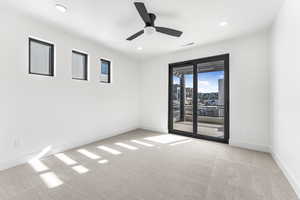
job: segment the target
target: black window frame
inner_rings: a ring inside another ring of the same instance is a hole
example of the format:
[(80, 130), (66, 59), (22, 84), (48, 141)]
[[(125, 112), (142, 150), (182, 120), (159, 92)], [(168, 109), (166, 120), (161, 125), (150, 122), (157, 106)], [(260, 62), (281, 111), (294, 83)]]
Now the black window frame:
[(102, 73), (101, 69), (102, 71), (102, 63), (104, 62), (108, 64), (108, 73), (107, 76), (108, 74), (108, 78), (107, 82), (105, 81), (100, 80), (101, 83), (111, 83), (111, 61), (106, 59), (100, 59), (100, 76)]
[[(86, 53), (81, 52), (76, 50), (72, 50), (72, 57), (73, 55), (73, 54), (77, 54), (85, 57), (84, 68), (85, 77), (83, 79), (81, 78), (74, 78), (72, 73), (72, 79), (75, 80), (83, 80), (88, 81), (88, 54)], [(72, 71), (73, 69), (73, 60), (72, 62)]]
[[(54, 44), (50, 43), (40, 40), (33, 38), (30, 37), (29, 40), (29, 66), (28, 71), (29, 69), (29, 74), (40, 75), (45, 76), (49, 76), (53, 77), (54, 75)], [(41, 73), (32, 72), (31, 67), (31, 43), (33, 42), (37, 43), (50, 47), (49, 56), (49, 74), (45, 74)]]

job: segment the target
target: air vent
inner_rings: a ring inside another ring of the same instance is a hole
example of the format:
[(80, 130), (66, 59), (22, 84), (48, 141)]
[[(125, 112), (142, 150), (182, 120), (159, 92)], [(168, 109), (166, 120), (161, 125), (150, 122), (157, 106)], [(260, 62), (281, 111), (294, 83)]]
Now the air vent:
[(182, 47), (186, 47), (191, 46), (195, 44), (194, 42), (189, 42), (191, 43), (187, 43), (180, 46)]

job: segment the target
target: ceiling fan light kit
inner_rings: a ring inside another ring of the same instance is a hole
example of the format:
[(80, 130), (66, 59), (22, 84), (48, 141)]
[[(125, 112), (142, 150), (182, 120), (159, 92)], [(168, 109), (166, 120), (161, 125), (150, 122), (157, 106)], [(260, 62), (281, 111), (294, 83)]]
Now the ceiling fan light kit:
[(140, 36), (145, 33), (147, 35), (151, 35), (156, 32), (157, 32), (169, 35), (175, 37), (180, 37), (182, 34), (182, 32), (174, 29), (163, 27), (159, 27), (154, 24), (156, 17), (156, 15), (152, 13), (148, 13), (148, 12), (143, 2), (135, 2), (134, 4), (136, 8), (139, 13), (145, 24), (145, 25), (144, 29), (138, 32), (127, 38), (128, 41), (130, 41)]
[(155, 33), (156, 31), (156, 29), (154, 27), (150, 26), (146, 26), (144, 29), (144, 33), (147, 35), (151, 35)]

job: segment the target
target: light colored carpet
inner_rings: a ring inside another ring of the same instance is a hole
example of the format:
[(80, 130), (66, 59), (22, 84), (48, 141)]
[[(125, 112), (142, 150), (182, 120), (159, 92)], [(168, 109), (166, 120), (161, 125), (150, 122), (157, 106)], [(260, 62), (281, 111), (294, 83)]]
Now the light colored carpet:
[(296, 196), (290, 185), (269, 154), (235, 148), (223, 144), (172, 135), (166, 135), (142, 130), (138, 130), (91, 144), (40, 160), (31, 161), (31, 164), (22, 165), (0, 172), (0, 200), (118, 200), (296, 200)]

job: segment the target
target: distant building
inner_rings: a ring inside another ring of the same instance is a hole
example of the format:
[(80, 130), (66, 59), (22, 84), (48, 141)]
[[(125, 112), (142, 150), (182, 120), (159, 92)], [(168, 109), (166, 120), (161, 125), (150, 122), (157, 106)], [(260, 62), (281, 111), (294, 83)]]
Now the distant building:
[(219, 79), (218, 82), (218, 105), (224, 105), (224, 79)]
[(173, 87), (173, 99), (176, 100), (180, 100), (180, 85), (178, 84), (174, 84)]
[(224, 79), (219, 79), (218, 82), (218, 105), (222, 107), (219, 107), (219, 115), (220, 117), (224, 116), (224, 109), (222, 109), (224, 105)]
[(192, 98), (193, 94), (193, 88), (186, 88), (186, 98)]

